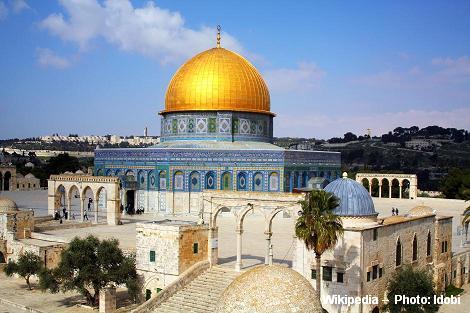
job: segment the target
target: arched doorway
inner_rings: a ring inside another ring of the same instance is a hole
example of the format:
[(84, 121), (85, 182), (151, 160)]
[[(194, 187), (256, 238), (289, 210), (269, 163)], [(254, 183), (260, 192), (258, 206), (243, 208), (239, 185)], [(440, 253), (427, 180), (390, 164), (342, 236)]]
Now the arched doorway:
[(367, 189), (370, 194), (371, 192), (369, 181), (367, 178), (363, 178), (361, 181), (363, 186), (366, 188), (366, 191)]
[(373, 178), (371, 182), (371, 196), (374, 197), (379, 197), (379, 182), (377, 178)]
[(381, 197), (385, 198), (389, 198), (390, 196), (390, 187), (389, 180), (387, 178), (383, 178), (382, 180), (381, 193)]
[(77, 186), (73, 185), (74, 186), (71, 186), (68, 192), (67, 196), (70, 206), (69, 204), (69, 209), (68, 216), (69, 214), (69, 219), (75, 220), (76, 219), (80, 220), (81, 218), (80, 205), (80, 195), (79, 190)]
[(97, 202), (95, 213), (95, 223), (98, 223), (100, 218), (106, 217), (107, 209), (107, 193), (105, 188), (101, 187), (98, 191), (96, 196)]
[(410, 181), (408, 179), (404, 179), (402, 182), (401, 191), (401, 198), (409, 199), (410, 197)]
[(372, 311), (372, 313), (379, 313), (380, 312), (378, 307), (375, 307)]
[(4, 256), (2, 252), (0, 250), (0, 263), (6, 263), (5, 257)]
[(396, 178), (392, 180), (391, 189), (392, 193), (391, 197), (394, 198), (399, 198), (400, 192), (400, 186), (398, 179), (396, 179)]
[(12, 177), (10, 172), (8, 171), (6, 172), (5, 173), (3, 179), (3, 190), (5, 191), (9, 191), (11, 186), (11, 177)]
[(83, 191), (82, 195), (83, 207), (83, 221), (93, 220), (93, 218), (95, 222), (97, 222), (96, 209), (95, 210), (96, 204), (96, 199), (94, 199), (94, 197), (93, 192), (89, 186), (87, 186)]

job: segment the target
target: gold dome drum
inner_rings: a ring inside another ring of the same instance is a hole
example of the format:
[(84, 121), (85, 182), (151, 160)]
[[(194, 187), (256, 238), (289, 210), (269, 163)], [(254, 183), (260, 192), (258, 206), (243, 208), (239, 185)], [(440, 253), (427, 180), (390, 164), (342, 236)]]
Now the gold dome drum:
[(223, 48), (213, 48), (198, 54), (181, 66), (173, 77), (167, 89), (165, 100), (165, 110), (161, 114), (173, 112), (196, 111), (231, 111), (261, 113), (273, 115), (270, 111), (270, 97), (268, 88), (262, 77), (253, 65), (244, 58), (238, 54)]

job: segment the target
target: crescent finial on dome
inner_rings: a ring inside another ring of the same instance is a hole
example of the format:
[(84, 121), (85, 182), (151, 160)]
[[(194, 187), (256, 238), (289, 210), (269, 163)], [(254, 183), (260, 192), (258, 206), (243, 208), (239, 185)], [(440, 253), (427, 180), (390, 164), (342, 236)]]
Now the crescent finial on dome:
[(220, 44), (221, 36), (220, 32), (221, 30), (221, 26), (219, 25), (217, 25), (217, 48), (220, 48)]

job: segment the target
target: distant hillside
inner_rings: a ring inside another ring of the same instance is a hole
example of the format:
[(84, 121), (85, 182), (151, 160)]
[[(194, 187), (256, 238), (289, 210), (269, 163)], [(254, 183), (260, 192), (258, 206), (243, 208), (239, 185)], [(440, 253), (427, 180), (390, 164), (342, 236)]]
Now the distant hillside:
[(342, 162), (343, 170), (354, 173), (367, 171), (372, 172), (400, 172), (418, 174), (419, 190), (437, 190), (441, 179), (453, 168), (462, 169), (470, 169), (470, 138), (468, 130), (460, 130), (453, 128), (444, 128), (437, 126), (430, 126), (420, 129), (416, 126), (408, 128), (399, 127), (379, 137), (360, 136), (350, 133), (345, 134), (342, 138), (332, 138), (328, 140), (303, 139), (295, 138), (276, 138), (275, 143), (288, 149), (339, 151), (342, 155)]

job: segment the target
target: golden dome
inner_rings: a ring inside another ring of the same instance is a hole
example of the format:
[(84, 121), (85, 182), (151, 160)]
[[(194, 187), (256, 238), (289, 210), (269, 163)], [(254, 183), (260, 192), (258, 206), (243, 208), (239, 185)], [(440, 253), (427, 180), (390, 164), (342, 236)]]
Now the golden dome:
[(225, 290), (222, 295), (215, 310), (216, 313), (265, 313), (278, 312), (287, 313), (291, 312), (314, 313), (320, 313), (323, 311), (321, 305), (315, 295), (315, 291), (309, 281), (292, 269), (277, 265), (262, 265), (249, 270), (236, 278)]
[(274, 115), (270, 111), (270, 95), (266, 84), (256, 68), (244, 58), (238, 54), (223, 48), (213, 48), (198, 54), (180, 67), (173, 77), (167, 89), (165, 100), (165, 110), (160, 113), (188, 111), (235, 111), (264, 113)]

